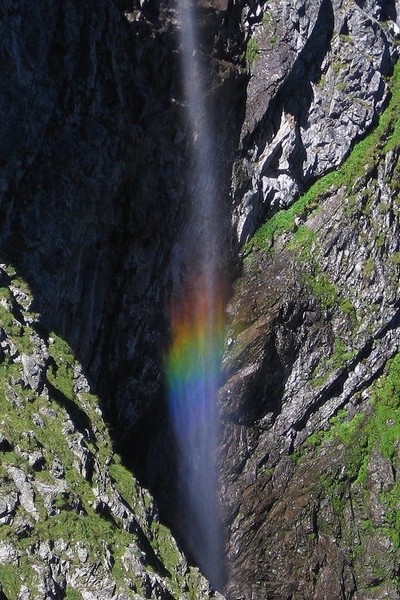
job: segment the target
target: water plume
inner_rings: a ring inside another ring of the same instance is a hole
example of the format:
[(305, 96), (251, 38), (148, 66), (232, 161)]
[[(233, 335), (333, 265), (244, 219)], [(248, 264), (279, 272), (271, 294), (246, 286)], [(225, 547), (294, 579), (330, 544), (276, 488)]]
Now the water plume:
[(172, 260), (171, 271), (174, 275), (171, 305), (171, 344), (167, 359), (168, 396), (171, 420), (178, 450), (180, 500), (186, 547), (213, 587), (221, 591), (224, 585), (223, 548), (217, 498), (218, 472), (215, 457), (218, 435), (218, 412), (217, 399), (220, 375), (220, 360), (224, 323), (224, 287), (220, 264), (222, 255), (220, 238), (222, 226), (218, 174), (218, 155), (212, 123), (212, 106), (208, 99), (210, 90), (208, 68), (210, 61), (199, 42), (195, 0), (178, 0), (177, 12), (179, 22), (181, 69), (190, 138), (190, 179), (186, 183), (186, 230), (182, 233)]
[(215, 588), (221, 590), (223, 585), (222, 543), (218, 510), (217, 493), (218, 479), (214, 453), (216, 448), (218, 432), (218, 414), (216, 401), (219, 384), (219, 362), (223, 328), (222, 307), (211, 306), (207, 282), (200, 277), (191, 287), (182, 304), (172, 312), (171, 321), (173, 337), (168, 359), (168, 378), (170, 413), (178, 448), (179, 464), (179, 481), (182, 504), (182, 520), (186, 529), (185, 540), (190, 553)]

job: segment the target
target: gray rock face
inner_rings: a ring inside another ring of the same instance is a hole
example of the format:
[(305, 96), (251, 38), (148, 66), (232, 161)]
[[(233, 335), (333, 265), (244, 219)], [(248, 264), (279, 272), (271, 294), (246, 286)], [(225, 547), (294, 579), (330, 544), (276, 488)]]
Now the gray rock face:
[[(287, 598), (296, 593), (302, 598), (369, 598), (369, 588), (377, 587), (375, 598), (399, 595), (397, 580), (391, 574), (397, 555), (389, 525), (397, 492), (396, 480), (397, 448), (382, 441), (397, 421), (390, 407), (382, 423), (377, 415), (397, 392), (390, 388), (384, 397), (376, 384), (390, 358), (397, 354), (400, 344), (397, 252), (399, 236), (397, 187), (387, 175), (398, 171), (398, 151), (385, 144), (387, 132), (382, 133), (381, 150), (376, 149), (366, 172), (351, 189), (333, 187), (313, 202), (314, 210), (275, 239), (270, 250), (253, 249), (245, 259), (243, 275), (239, 278), (228, 310), (231, 322), (224, 364), (226, 382), (220, 393), (224, 425), (222, 448), (222, 494), (229, 533), (230, 580), (227, 597)], [(334, 426), (332, 419), (343, 407), (351, 424)], [(371, 563), (356, 548), (373, 545)], [(368, 569), (375, 571), (382, 569), (376, 579), (364, 577)], [(313, 434), (317, 451), (303, 450), (312, 444)], [(293, 557), (293, 549), (307, 559)]]
[(23, 354), (21, 356), (21, 360), (23, 367), (24, 376), (26, 380), (26, 382), (35, 392), (39, 392), (43, 386), (42, 375), (40, 366), (33, 357)]
[(361, 6), (323, 0), (319, 2), (275, 3), (260, 6), (259, 18), (252, 25), (249, 14), (246, 21), (255, 53), (250, 66), (251, 76), (248, 88), (247, 112), (242, 133), (241, 157), (236, 161), (233, 193), (235, 208), (233, 216), (240, 242), (245, 242), (265, 217), (292, 203), (297, 194), (316, 177), (338, 166), (349, 152), (354, 142), (374, 123), (387, 98), (387, 90), (384, 77), (390, 73), (393, 58), (396, 54), (395, 39), (399, 31), (395, 19), (395, 5), (375, 3)]
[[(129, 1), (121, 8), (109, 0), (79, 4), (69, 0), (56, 6), (46, 2), (36, 9), (30, 2), (14, 0), (2, 8), (2, 51), (7, 69), (2, 71), (0, 106), (2, 125), (0, 155), (4, 160), (0, 193), (2, 251), (11, 256), (34, 291), (34, 310), (40, 311), (42, 324), (65, 337), (77, 353), (89, 377), (103, 398), (109, 420), (119, 424), (120, 440), (131, 440), (153, 427), (154, 414), (159, 413), (163, 386), (162, 362), (168, 329), (168, 296), (171, 283), (170, 256), (177, 239), (184, 234), (187, 190), (186, 174), (191, 168), (186, 144), (187, 126), (178, 65), (179, 56), (174, 9), (167, 3), (144, 3), (141, 10), (132, 12)], [(215, 119), (219, 124), (215, 152), (221, 170), (221, 198), (229, 196), (232, 149), (239, 134), (241, 103), (233, 103), (227, 112), (227, 98), (242, 97), (246, 75), (236, 66), (241, 63), (238, 7), (232, 7), (230, 23), (225, 6), (215, 4), (201, 10), (202, 50), (210, 68), (210, 93), (215, 99)], [(23, 359), (28, 385), (40, 385), (30, 359)], [(226, 202), (226, 231), (221, 234), (230, 239), (228, 206)], [(139, 433), (131, 436), (130, 428), (136, 427)]]
[(19, 501), (26, 512), (30, 514), (38, 521), (39, 516), (35, 506), (35, 494), (32, 486), (30, 481), (30, 477), (25, 474), (25, 472), (18, 468), (11, 465), (8, 469), (9, 474), (12, 478), (18, 491), (19, 497)]

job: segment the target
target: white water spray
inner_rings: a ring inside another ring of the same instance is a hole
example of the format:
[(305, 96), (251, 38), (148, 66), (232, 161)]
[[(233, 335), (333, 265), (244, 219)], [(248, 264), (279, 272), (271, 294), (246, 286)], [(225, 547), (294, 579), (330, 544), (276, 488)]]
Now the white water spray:
[(223, 545), (217, 500), (218, 478), (215, 456), (218, 434), (217, 393), (218, 395), (220, 354), (223, 326), (223, 288), (219, 266), (221, 251), (219, 240), (221, 225), (218, 187), (218, 170), (211, 109), (208, 99), (210, 93), (206, 68), (210, 61), (202, 52), (199, 42), (195, 0), (178, 0), (177, 12), (179, 21), (180, 50), (183, 86), (190, 133), (190, 179), (187, 183), (187, 200), (188, 205), (187, 228), (181, 239), (182, 261), (187, 273), (173, 291), (171, 311), (172, 342), (167, 363), (170, 414), (179, 454), (179, 481), (182, 504), (182, 518), (185, 531), (185, 541), (193, 558), (214, 587), (221, 591), (224, 584)]

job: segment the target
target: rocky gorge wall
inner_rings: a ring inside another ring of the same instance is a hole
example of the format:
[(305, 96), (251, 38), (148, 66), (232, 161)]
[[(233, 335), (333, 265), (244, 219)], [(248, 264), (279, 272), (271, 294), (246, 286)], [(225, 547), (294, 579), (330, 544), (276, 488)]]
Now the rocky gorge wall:
[[(385, 366), (398, 349), (398, 140), (396, 136), (396, 76), (389, 81), (397, 55), (397, 5), (393, 2), (200, 2), (198, 8), (202, 55), (210, 70), (209, 93), (217, 136), (215, 156), (221, 171), (221, 202), (224, 208), (226, 257), (220, 259), (232, 278), (232, 294), (227, 310), (228, 327), (223, 367), (225, 382), (221, 390), (221, 482), (228, 560), (227, 598), (384, 598), (398, 595), (398, 531), (395, 515), (397, 492), (397, 412), (395, 366)], [(174, 482), (173, 444), (165, 416), (163, 358), (169, 331), (167, 309), (173, 271), (171, 265), (186, 227), (185, 197), (190, 169), (174, 6), (168, 2), (41, 2), (10, 0), (0, 7), (1, 48), (0, 55), (1, 250), (3, 263), (12, 263), (31, 289), (37, 332), (46, 338), (52, 331), (70, 344), (91, 389), (97, 392), (114, 441), (141, 479), (151, 487), (163, 515), (184, 543)], [(353, 147), (374, 125), (393, 96), (384, 121), (364, 146)], [(114, 590), (110, 594), (156, 596), (160, 588)], [(184, 580), (173, 588), (163, 585), (173, 597), (187, 597)], [(296, 200), (317, 179), (330, 172), (331, 177)], [(63, 597), (67, 588), (59, 583), (47, 597)], [(14, 479), (6, 494), (23, 498)], [(210, 594), (203, 581), (193, 597)], [(50, 565), (54, 553), (51, 548), (41, 558)], [(14, 527), (17, 503), (7, 512)], [(377, 409), (378, 399), (388, 412), (384, 418)], [(75, 587), (86, 598), (85, 583)], [(379, 389), (389, 389), (383, 402)], [(369, 547), (369, 563), (361, 550)], [(350, 452), (360, 447), (357, 460)]]
[(232, 466), (230, 471), (223, 470), (222, 481), (230, 543), (232, 597), (240, 590), (244, 597), (359, 598), (397, 598), (399, 591), (397, 565), (399, 548), (394, 514), (398, 489), (398, 350), (399, 346), (398, 255), (398, 196), (395, 173), (398, 168), (398, 150), (388, 132), (394, 122), (389, 119), (361, 149), (359, 166), (366, 173), (349, 186), (345, 176), (354, 169), (353, 157), (335, 174), (337, 183), (327, 187), (324, 193), (309, 194), (308, 210), (300, 210), (302, 224), (296, 225), (293, 210), (286, 221), (286, 231), (275, 232), (273, 249), (270, 230), (256, 236), (229, 308), (232, 320), (224, 366), (227, 381), (220, 394), (224, 421), (223, 462)]
[[(165, 420), (163, 401), (163, 358), (168, 339), (167, 299), (171, 281), (171, 255), (185, 225), (185, 188), (191, 166), (186, 147), (187, 127), (179, 72), (174, 7), (147, 2), (140, 8), (129, 2), (45, 2), (37, 5), (19, 0), (3, 3), (0, 9), (1, 216), (0, 250), (4, 264), (16, 271), (31, 299), (28, 304), (35, 316), (33, 328), (13, 300), (5, 306), (3, 372), (6, 415), (2, 462), (14, 470), (15, 478), (2, 471), (4, 518), (1, 537), (4, 542), (0, 576), (4, 596), (42, 598), (208, 597), (214, 593), (199, 573), (192, 575), (167, 530), (157, 531), (158, 514), (144, 490), (145, 500), (134, 497), (138, 483), (110, 465), (118, 460), (111, 449), (104, 421), (112, 432), (113, 444), (125, 450), (125, 461), (133, 462), (140, 476), (149, 480), (146, 458), (151, 440)], [(205, 60), (211, 64), (210, 94), (216, 96), (214, 119), (224, 122), (216, 149), (224, 175), (220, 178), (228, 196), (232, 144), (239, 131), (235, 114), (241, 110), (239, 101), (226, 110), (222, 95), (234, 96), (246, 76), (225, 58), (228, 33), (238, 22), (226, 23), (219, 8), (203, 6), (200, 12)], [(59, 369), (59, 359), (73, 380), (74, 364), (82, 364), (85, 391), (97, 392), (99, 397), (84, 405), (71, 380), (61, 394), (57, 384), (49, 389), (47, 372)], [(53, 411), (53, 403), (68, 411), (55, 413), (53, 420), (32, 420), (28, 403), (8, 401), (9, 386), (18, 400), (25, 389), (37, 408)], [(64, 339), (73, 348), (54, 362), (48, 339)], [(100, 402), (104, 416), (102, 434), (92, 433), (96, 402)], [(25, 362), (41, 380), (40, 390), (23, 376)], [(59, 459), (64, 474), (60, 483), (50, 466)], [(74, 463), (74, 450), (90, 462), (90, 469)], [(27, 348), (20, 350), (6, 340), (13, 339), (9, 327)], [(240, 60), (234, 35), (230, 43), (232, 59)], [(65, 432), (69, 411), (74, 413), (77, 423)], [(137, 523), (146, 512), (149, 529), (141, 530)], [(16, 447), (24, 429), (28, 433), (21, 452)], [(229, 211), (222, 235), (230, 240)], [(38, 453), (43, 448), (39, 462), (30, 464), (30, 456)], [(68, 447), (54, 451), (63, 436)], [(219, 49), (210, 51), (216, 35)], [(93, 542), (107, 537), (110, 544)], [(34, 347), (28, 340), (36, 334)], [(43, 426), (48, 436), (39, 434)]]
[[(99, 3), (65, 2), (54, 7), (51, 2), (34, 7), (25, 2), (7, 2), (2, 9), (2, 136), (1, 242), (5, 257), (12, 258), (30, 284), (44, 325), (53, 327), (68, 340), (104, 397), (111, 420), (133, 424), (140, 423), (147, 412), (152, 417), (162, 389), (161, 363), (168, 330), (167, 305), (172, 276), (170, 263), (185, 222), (185, 188), (191, 166), (186, 146), (187, 126), (182, 96), (174, 10), (168, 3), (157, 6), (147, 2), (138, 12), (130, 2), (116, 3), (105, 0)], [(212, 6), (200, 10), (205, 58), (210, 62), (210, 94), (215, 96), (215, 119), (224, 124), (219, 130), (216, 150), (223, 174), (221, 184), (228, 193), (232, 149), (239, 129), (243, 75), (228, 59), (226, 47), (230, 43), (230, 59), (238, 61), (238, 41), (227, 36), (239, 23), (225, 23), (224, 13)], [(223, 97), (239, 97), (227, 111)], [(224, 236), (231, 237), (228, 224)], [(218, 47), (211, 51), (210, 43)]]
[(11, 265), (0, 266), (0, 369), (1, 373), (0, 394), (1, 415), (0, 432), (0, 597), (4, 600), (82, 599), (91, 600), (116, 600), (148, 598), (170, 600), (174, 598), (218, 598), (196, 568), (190, 567), (166, 527), (161, 524), (157, 509), (150, 495), (123, 465), (121, 458), (115, 451), (100, 408), (80, 365), (67, 344), (54, 333), (43, 330), (40, 314), (32, 309), (33, 298), (29, 288)]
[[(234, 216), (240, 240), (247, 241), (261, 218), (267, 220), (243, 251), (243, 268), (227, 310), (230, 323), (224, 360), (225, 384), (221, 391), (223, 438), (221, 445), (222, 491), (228, 534), (230, 574), (226, 596), (234, 598), (394, 598), (399, 596), (397, 524), (394, 516), (397, 494), (398, 387), (397, 368), (398, 336), (398, 200), (397, 71), (390, 92), (384, 75), (390, 73), (396, 53), (396, 5), (314, 4), (293, 15), (288, 7), (283, 11), (255, 9), (246, 16), (252, 32), (247, 53), (253, 78), (249, 81), (247, 111), (233, 181), (233, 197), (238, 199)], [(354, 148), (354, 144), (392, 97), (378, 128)], [(292, 201), (322, 173), (328, 173), (296, 201)], [(292, 46), (283, 42), (290, 21)]]

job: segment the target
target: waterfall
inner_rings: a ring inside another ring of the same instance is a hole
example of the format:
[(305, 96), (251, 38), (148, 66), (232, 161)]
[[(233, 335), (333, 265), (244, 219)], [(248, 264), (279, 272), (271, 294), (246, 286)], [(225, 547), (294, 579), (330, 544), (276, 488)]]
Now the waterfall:
[(209, 61), (199, 41), (196, 4), (194, 0), (177, 0), (182, 81), (189, 126), (190, 152), (190, 179), (186, 183), (186, 228), (176, 246), (171, 267), (174, 277), (171, 306), (171, 323), (172, 339), (167, 361), (168, 393), (171, 421), (178, 449), (179, 486), (185, 541), (191, 555), (214, 588), (222, 590), (224, 584), (223, 547), (217, 500), (218, 472), (215, 458), (218, 436), (218, 415), (217, 398), (219, 383), (219, 367), (223, 333), (224, 289), (221, 267), (221, 227), (218, 173), (218, 157), (212, 120), (212, 106), (207, 98), (209, 94)]

